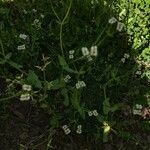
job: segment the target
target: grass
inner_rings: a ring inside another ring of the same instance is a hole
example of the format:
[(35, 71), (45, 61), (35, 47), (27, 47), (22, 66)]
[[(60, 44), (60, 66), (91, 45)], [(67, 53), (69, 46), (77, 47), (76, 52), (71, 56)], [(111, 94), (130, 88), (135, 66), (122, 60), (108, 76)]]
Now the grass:
[[(30, 1), (16, 0), (12, 1), (0, 1), (0, 78), (0, 118), (7, 127), (2, 127), (0, 136), (2, 140), (0, 147), (2, 149), (17, 149), (18, 145), (22, 149), (74, 149), (86, 149), (90, 150), (95, 149), (125, 149), (141, 149), (148, 150), (149, 146), (149, 119), (150, 115), (149, 108), (149, 94), (150, 90), (149, 85), (149, 56), (150, 52), (148, 42), (149, 37), (148, 30), (148, 8), (149, 2), (141, 0), (128, 2), (121, 0), (116, 1), (90, 0), (64, 0)], [(95, 45), (99, 55), (91, 55), (85, 56), (81, 49), (85, 46), (90, 53)], [(124, 25), (120, 31), (117, 30), (118, 22)], [(112, 16), (116, 18), (115, 23), (108, 23)], [(13, 136), (8, 137), (8, 131), (14, 135), (14, 142), (10, 142)], [(76, 133), (79, 125), (82, 125), (81, 134)], [(14, 132), (8, 124), (19, 124), (14, 126)], [(83, 87), (77, 88), (77, 83), (81, 82)], [(62, 129), (63, 125), (67, 125), (67, 129)], [(31, 134), (27, 131), (22, 133), (25, 130), (32, 130)], [(64, 80), (69, 74), (69, 79)], [(37, 129), (38, 133), (34, 130), (34, 126)], [(93, 116), (88, 116), (90, 112)], [(22, 87), (27, 86), (26, 90)], [(20, 35), (24, 34), (25, 38)], [(43, 129), (47, 130), (42, 133)]]

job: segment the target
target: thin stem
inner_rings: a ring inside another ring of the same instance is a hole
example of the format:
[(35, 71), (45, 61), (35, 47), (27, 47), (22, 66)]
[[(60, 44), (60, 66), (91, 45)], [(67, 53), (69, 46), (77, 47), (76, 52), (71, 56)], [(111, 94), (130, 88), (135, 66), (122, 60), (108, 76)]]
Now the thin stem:
[(62, 21), (60, 25), (60, 46), (63, 58), (64, 56), (63, 43), (62, 35), (63, 27), (64, 24), (66, 19), (67, 19), (68, 16), (71, 8), (72, 2), (72, 0), (71, 1), (69, 7), (65, 16)]
[(15, 98), (21, 94), (21, 92), (18, 93), (9, 97), (3, 98), (0, 99), (0, 103), (1, 102)]
[(0, 39), (0, 43), (3, 56), (5, 57), (5, 53), (3, 45), (1, 38)]
[(50, 1), (52, 8), (52, 10), (54, 13), (59, 22), (61, 22), (61, 21), (58, 15), (55, 10), (51, 1)]

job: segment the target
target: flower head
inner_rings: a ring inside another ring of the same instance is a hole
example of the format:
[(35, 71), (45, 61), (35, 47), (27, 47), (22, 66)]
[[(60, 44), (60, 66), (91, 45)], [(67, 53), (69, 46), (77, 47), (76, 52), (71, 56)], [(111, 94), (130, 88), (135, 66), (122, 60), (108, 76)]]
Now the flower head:
[(116, 29), (120, 32), (123, 30), (124, 24), (120, 22), (117, 23), (117, 28)]
[(26, 40), (27, 36), (28, 35), (22, 34), (21, 35), (20, 33), (19, 38)]
[(98, 55), (97, 46), (92, 46), (91, 49), (90, 54), (91, 56), (95, 56), (96, 57)]
[(98, 116), (98, 114), (97, 110), (93, 110), (93, 114), (94, 116)]
[(64, 79), (65, 82), (67, 82), (71, 79), (70, 75), (66, 75), (66, 77)]
[(82, 47), (81, 51), (82, 51), (83, 56), (86, 56), (90, 54), (90, 53), (87, 47)]
[(25, 44), (21, 45), (16, 48), (19, 50), (25, 50), (26, 49)]
[(66, 135), (70, 134), (71, 131), (67, 125), (63, 125), (62, 128), (64, 131)]
[(86, 85), (84, 81), (78, 81), (75, 86), (76, 86), (77, 89), (84, 87), (86, 87)]
[(31, 91), (32, 89), (31, 85), (24, 84), (22, 87), (23, 90), (26, 91)]
[(117, 22), (117, 19), (114, 17), (113, 17), (109, 19), (108, 22), (109, 24), (113, 24)]
[(26, 93), (28, 94), (22, 94), (20, 97), (20, 101), (26, 101), (30, 100), (30, 94)]
[(93, 114), (93, 112), (92, 111), (88, 111), (88, 116), (92, 116)]
[(77, 128), (76, 133), (81, 134), (82, 132), (82, 125), (78, 125)]

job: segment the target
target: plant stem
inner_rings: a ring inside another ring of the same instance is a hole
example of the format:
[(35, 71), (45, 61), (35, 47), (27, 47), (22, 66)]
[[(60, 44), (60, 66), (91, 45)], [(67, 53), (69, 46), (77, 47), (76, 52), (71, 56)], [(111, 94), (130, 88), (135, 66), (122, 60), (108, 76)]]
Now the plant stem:
[[(62, 34), (63, 30), (63, 26), (69, 14), (71, 8), (72, 2), (72, 0), (71, 0), (70, 4), (65, 16), (62, 21), (60, 25), (60, 46), (63, 58), (64, 56), (63, 43), (63, 39)], [(57, 18), (58, 18), (58, 17), (57, 16)]]
[(5, 53), (3, 45), (1, 38), (0, 39), (0, 43), (3, 56), (5, 57)]

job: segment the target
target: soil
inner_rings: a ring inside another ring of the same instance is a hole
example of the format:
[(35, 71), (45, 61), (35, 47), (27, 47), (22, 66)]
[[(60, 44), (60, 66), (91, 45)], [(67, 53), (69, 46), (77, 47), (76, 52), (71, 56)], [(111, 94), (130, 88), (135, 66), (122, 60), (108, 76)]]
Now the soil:
[(0, 150), (18, 150), (25, 149), (29, 150), (32, 149), (40, 150), (44, 150), (46, 149), (47, 141), (49, 133), (49, 128), (48, 124), (49, 120), (49, 116), (42, 110), (32, 105), (28, 102), (23, 103), (18, 100), (17, 99), (14, 103), (8, 106), (7, 111), (8, 114), (6, 118), (0, 119)]

